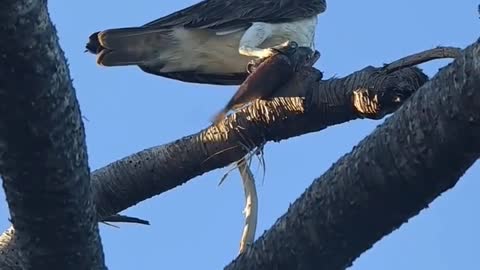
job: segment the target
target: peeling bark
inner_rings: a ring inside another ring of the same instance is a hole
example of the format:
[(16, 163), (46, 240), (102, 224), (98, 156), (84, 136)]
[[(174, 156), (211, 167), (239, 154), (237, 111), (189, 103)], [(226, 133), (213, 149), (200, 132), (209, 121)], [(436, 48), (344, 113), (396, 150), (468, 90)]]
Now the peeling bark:
[(103, 253), (99, 236), (87, 157), (84, 129), (65, 58), (59, 46), (55, 30), (49, 18), (45, 1), (24, 0), (20, 1), (7, 1), (2, 2), (0, 13), (0, 30), (1, 34), (0, 49), (0, 160), (0, 171), (15, 232), (11, 229), (3, 235), (1, 242), (3, 255), (0, 259), (0, 269), (105, 269)]

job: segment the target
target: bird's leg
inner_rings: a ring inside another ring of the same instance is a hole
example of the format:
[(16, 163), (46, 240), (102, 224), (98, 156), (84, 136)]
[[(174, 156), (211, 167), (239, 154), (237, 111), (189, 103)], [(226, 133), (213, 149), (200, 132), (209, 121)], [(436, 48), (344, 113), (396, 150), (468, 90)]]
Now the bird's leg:
[(289, 40), (282, 43), (271, 48), (270, 49), (275, 51), (278, 53), (289, 53), (298, 48), (298, 43), (297, 43), (294, 41), (289, 41)]
[(278, 53), (286, 52), (291, 49), (295, 49), (299, 46), (296, 42), (288, 41), (270, 48), (258, 48), (267, 38), (271, 37), (272, 33), (272, 26), (267, 23), (256, 22), (258, 23), (253, 23), (251, 27), (247, 29), (240, 40), (239, 45), (239, 53), (242, 55), (257, 58), (250, 61), (247, 66), (247, 72), (251, 74), (263, 61), (269, 57)]
[[(267, 48), (273, 52), (272, 56), (279, 53), (283, 53), (285, 54), (292, 53), (298, 48), (298, 44), (296, 42), (292, 41), (287, 41), (285, 42), (270, 48)], [(252, 74), (260, 64), (261, 64), (268, 58), (258, 58), (251, 60), (247, 65), (247, 73)]]
[(247, 29), (240, 40), (239, 45), (239, 53), (242, 55), (256, 58), (249, 62), (247, 66), (247, 72), (252, 73), (256, 67), (257, 67), (267, 58), (275, 54), (277, 52), (273, 49), (269, 48), (259, 48), (260, 45), (268, 38), (272, 35), (272, 28), (270, 24), (266, 23), (256, 22), (258, 23), (253, 23), (251, 27)]
[(264, 49), (257, 47), (260, 45), (268, 38), (272, 35), (272, 28), (270, 24), (266, 23), (253, 23), (252, 26), (247, 29), (240, 40), (239, 45), (239, 53), (242, 55), (258, 58), (266, 58), (274, 54), (272, 50), (268, 48)]

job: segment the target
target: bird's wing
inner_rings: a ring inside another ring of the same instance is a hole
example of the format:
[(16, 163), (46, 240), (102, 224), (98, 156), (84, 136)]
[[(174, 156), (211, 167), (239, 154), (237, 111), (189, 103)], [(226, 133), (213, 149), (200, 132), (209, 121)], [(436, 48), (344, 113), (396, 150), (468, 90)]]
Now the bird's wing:
[(191, 6), (166, 16), (145, 24), (144, 27), (161, 28), (168, 28), (178, 26), (182, 26), (186, 28), (195, 28), (216, 30), (235, 29), (248, 27), (254, 22), (265, 22), (269, 23), (286, 22), (316, 15), (323, 13), (326, 9), (326, 0), (205, 0)]
[(142, 65), (139, 65), (140, 69), (148, 73), (168, 78), (185, 82), (204, 84), (225, 85), (239, 85), (245, 80), (248, 75), (248, 72), (240, 73), (226, 73), (222, 74), (206, 73), (202, 73), (195, 71), (188, 71), (166, 72), (160, 72), (154, 68)]

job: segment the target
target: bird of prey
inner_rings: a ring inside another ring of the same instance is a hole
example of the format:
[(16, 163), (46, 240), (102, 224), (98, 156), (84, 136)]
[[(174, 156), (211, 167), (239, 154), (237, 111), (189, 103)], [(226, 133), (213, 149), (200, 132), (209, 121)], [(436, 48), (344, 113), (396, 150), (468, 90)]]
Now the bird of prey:
[(280, 48), (292, 40), (300, 46), (314, 48), (314, 36), (317, 23), (317, 15), (326, 11), (326, 0), (205, 0), (191, 6), (138, 27), (110, 29), (93, 33), (86, 46), (87, 50), (97, 55), (97, 64), (104, 66), (117, 66), (136, 65), (145, 72), (185, 82), (222, 85), (240, 85), (248, 75), (246, 67), (250, 61), (266, 59), (276, 52), (275, 48)]

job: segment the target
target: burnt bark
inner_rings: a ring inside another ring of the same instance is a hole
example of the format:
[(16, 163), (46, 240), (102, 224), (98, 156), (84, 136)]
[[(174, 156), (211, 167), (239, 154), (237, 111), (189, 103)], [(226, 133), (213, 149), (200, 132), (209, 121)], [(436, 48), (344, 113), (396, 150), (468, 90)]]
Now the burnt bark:
[[(0, 264), (0, 269), (106, 269), (98, 229), (97, 219), (91, 187), (83, 123), (64, 55), (59, 46), (55, 30), (49, 18), (46, 1), (25, 0), (21, 1), (2, 1), (0, 13), (0, 60), (0, 171), (14, 229), (6, 233), (6, 238), (15, 239), (14, 244), (4, 242)], [(15, 253), (11, 251), (17, 251), (15, 257), (10, 257), (4, 252)]]
[(345, 269), (362, 253), (383, 237), (399, 227), (410, 218), (416, 215), (443, 192), (453, 187), (464, 173), (480, 157), (480, 91), (480, 42), (465, 49), (464, 55), (442, 70), (429, 82), (422, 87), (391, 117), (330, 168), (326, 173), (316, 180), (272, 227), (255, 242), (253, 246), (224, 269)]

